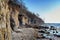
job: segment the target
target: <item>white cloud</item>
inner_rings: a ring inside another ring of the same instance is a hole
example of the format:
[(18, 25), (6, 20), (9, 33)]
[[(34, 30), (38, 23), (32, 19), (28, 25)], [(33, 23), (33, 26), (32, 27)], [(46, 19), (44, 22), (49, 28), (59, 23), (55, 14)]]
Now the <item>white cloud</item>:
[(53, 11), (48, 13), (44, 15), (45, 21), (47, 23), (60, 23), (60, 8), (55, 8)]

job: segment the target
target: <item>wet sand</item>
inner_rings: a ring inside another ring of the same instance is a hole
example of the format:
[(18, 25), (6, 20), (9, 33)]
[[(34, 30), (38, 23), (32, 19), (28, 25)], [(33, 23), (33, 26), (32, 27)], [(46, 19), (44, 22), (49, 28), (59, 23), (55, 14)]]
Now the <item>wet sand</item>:
[[(54, 37), (52, 40), (60, 40), (60, 37)], [(43, 39), (36, 39), (39, 40), (50, 40), (50, 39), (43, 38), (45, 39), (41, 38)]]
[(48, 39), (36, 39), (39, 40), (50, 40)]
[(60, 37), (54, 37), (54, 40), (60, 40)]

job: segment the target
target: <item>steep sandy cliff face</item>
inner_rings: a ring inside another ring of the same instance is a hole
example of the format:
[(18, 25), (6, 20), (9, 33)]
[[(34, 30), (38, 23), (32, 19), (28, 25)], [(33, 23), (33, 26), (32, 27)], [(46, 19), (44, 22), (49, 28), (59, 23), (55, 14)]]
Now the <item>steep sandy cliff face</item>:
[[(44, 21), (34, 16), (34, 15), (32, 15), (31, 13), (27, 12), (28, 11), (23, 8), (23, 10), (22, 10), (22, 6), (17, 4), (15, 1), (17, 1), (17, 0), (0, 0), (0, 40), (37, 40), (36, 38), (38, 37), (38, 30), (35, 29), (31, 27), (31, 28), (29, 28), (30, 25), (25, 26), (25, 22), (26, 24), (29, 24), (28, 20), (33, 17), (34, 18), (38, 19), (37, 21), (38, 24), (40, 24), (42, 22), (42, 23), (45, 23), (43, 22)], [(18, 27), (20, 27), (20, 21), (24, 21), (22, 22), (24, 24), (25, 27), (27, 27), (27, 28), (23, 28), (24, 27), (20, 28), (19, 30)], [(19, 20), (19, 19), (21, 19)], [(32, 24), (32, 25), (34, 25)], [(22, 11), (22, 12), (21, 12)], [(22, 13), (23, 13), (23, 14)], [(26, 14), (27, 13), (27, 14)], [(31, 21), (30, 21), (31, 22)], [(38, 23), (39, 22), (39, 23)], [(35, 27), (35, 26), (34, 27)]]
[(17, 26), (18, 29), (19, 25), (18, 16), (19, 12), (16, 10), (13, 11), (13, 9), (9, 9), (11, 10), (10, 15), (10, 24), (12, 29), (15, 30)]
[[(25, 28), (17, 29), (19, 26), (18, 16), (20, 9), (19, 11), (19, 6), (14, 4), (15, 5), (9, 4), (9, 0), (5, 0), (4, 2), (4, 0), (0, 0), (0, 8), (1, 6), (0, 13), (0, 40), (34, 40), (37, 34), (35, 30), (30, 28)], [(16, 30), (17, 30), (17, 31), (16, 32)], [(35, 33), (36, 33), (36, 34), (35, 35)]]
[(15, 2), (14, 4), (14, 0), (13, 1), (9, 0), (8, 5), (9, 5), (10, 15), (10, 25), (13, 30), (16, 31), (19, 26), (19, 22), (18, 17), (20, 10), (19, 4), (18, 6)]
[(0, 40), (11, 40), (11, 31), (10, 22), (9, 18), (10, 20), (10, 10), (9, 12), (7, 1), (9, 0), (5, 1), (7, 0), (0, 0), (1, 11), (0, 14), (0, 27), (1, 31), (0, 29), (1, 34), (1, 38), (3, 39)]

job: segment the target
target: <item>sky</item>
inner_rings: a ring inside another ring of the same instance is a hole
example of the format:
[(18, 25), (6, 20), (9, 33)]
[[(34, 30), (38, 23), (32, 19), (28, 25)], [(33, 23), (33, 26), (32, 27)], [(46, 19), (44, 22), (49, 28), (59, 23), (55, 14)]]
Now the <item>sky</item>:
[(29, 11), (30, 11), (36, 14), (38, 13), (40, 18), (42, 18), (45, 22), (46, 23), (60, 23), (60, 0), (23, 0), (25, 4)]

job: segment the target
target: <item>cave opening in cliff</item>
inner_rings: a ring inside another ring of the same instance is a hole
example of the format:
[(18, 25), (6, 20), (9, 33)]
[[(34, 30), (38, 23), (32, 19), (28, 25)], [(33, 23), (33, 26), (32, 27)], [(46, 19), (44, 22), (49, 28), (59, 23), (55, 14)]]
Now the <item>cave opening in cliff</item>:
[(18, 17), (19, 22), (19, 26), (22, 26), (23, 25), (22, 16), (24, 16), (19, 14)]
[(11, 15), (10, 17), (10, 25), (12, 30), (14, 31), (15, 23), (13, 18), (12, 17)]

